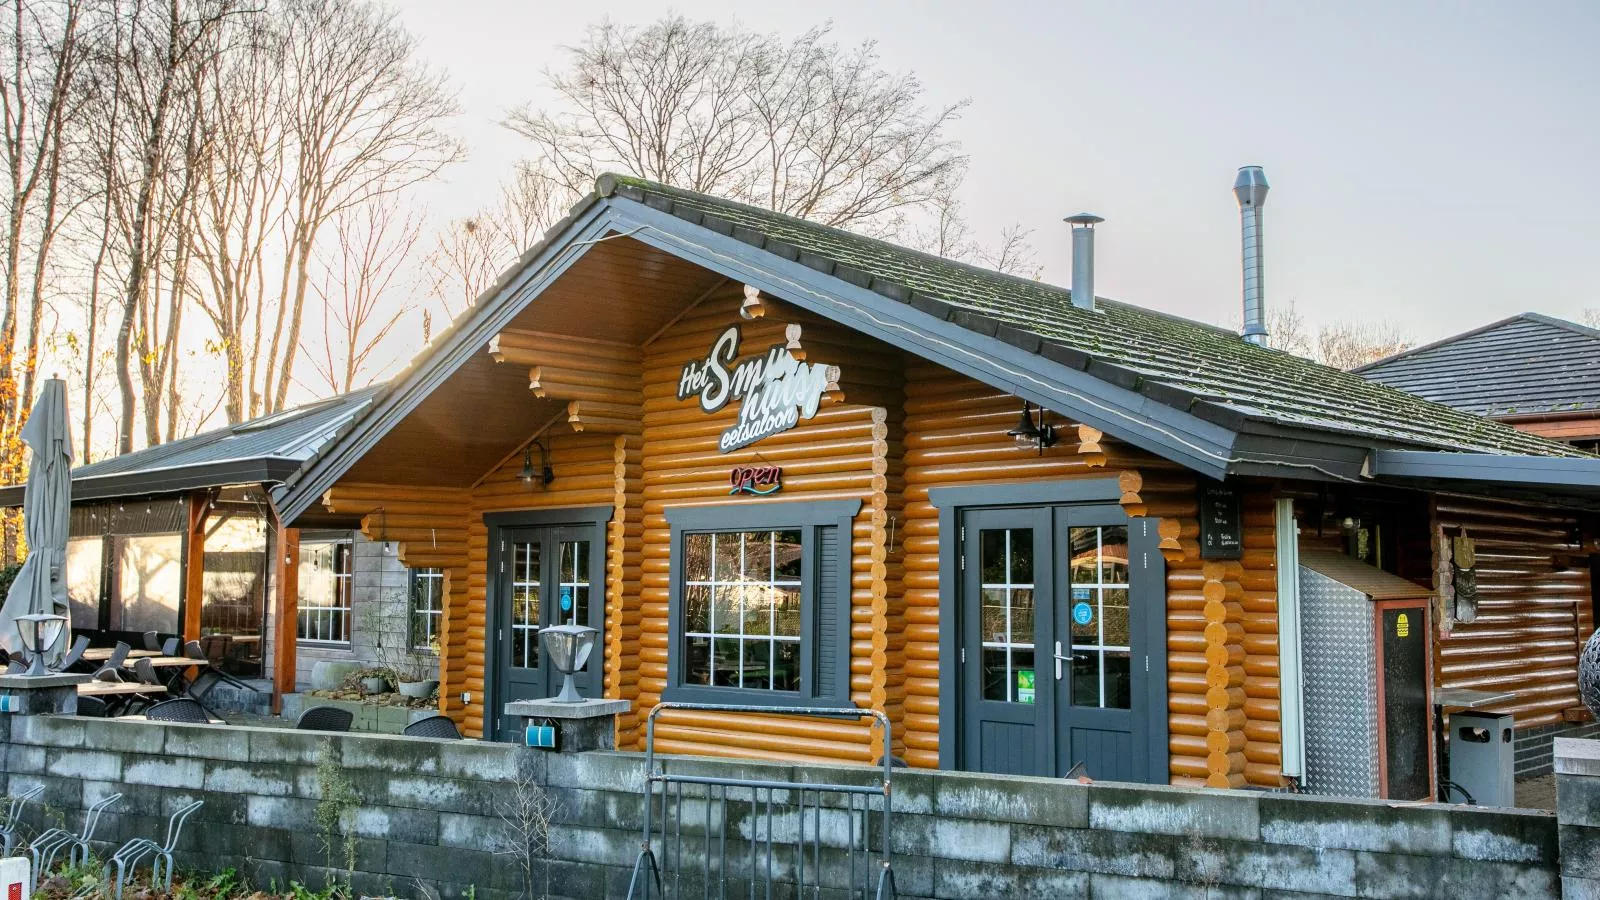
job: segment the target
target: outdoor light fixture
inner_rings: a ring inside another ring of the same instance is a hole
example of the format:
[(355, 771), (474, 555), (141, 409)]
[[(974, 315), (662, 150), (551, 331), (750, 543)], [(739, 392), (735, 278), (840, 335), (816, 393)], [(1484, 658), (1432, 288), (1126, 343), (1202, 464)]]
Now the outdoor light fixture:
[(540, 630), (541, 642), (553, 665), (564, 676), (561, 691), (552, 702), (565, 703), (578, 703), (584, 700), (575, 687), (574, 674), (585, 666), (592, 651), (597, 633), (596, 629), (577, 625), (555, 625)]
[[(547, 486), (554, 481), (555, 477), (548, 456), (548, 449), (542, 441), (535, 441), (524, 450), (524, 463), (518, 478), (523, 482), (531, 486), (536, 480), (543, 485)], [(540, 466), (537, 471), (533, 466), (532, 453), (534, 446), (540, 450)]]
[(28, 676), (41, 676), (50, 674), (44, 663), (44, 654), (47, 649), (55, 644), (68, 620), (62, 615), (38, 613), (23, 615), (16, 618), (17, 627), (24, 647), (31, 657), (30, 667), (24, 674)]
[(1031, 404), (1025, 400), (1018, 426), (1007, 432), (1022, 449), (1036, 448), (1042, 456), (1043, 449), (1055, 445), (1057, 438), (1055, 427), (1044, 422), (1044, 408), (1039, 408), (1038, 423), (1034, 421)]

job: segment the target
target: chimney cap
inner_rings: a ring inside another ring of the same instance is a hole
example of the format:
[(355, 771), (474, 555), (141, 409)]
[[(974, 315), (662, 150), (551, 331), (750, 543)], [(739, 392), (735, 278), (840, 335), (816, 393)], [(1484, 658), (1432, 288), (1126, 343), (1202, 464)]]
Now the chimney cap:
[(1264, 201), (1270, 188), (1262, 167), (1256, 164), (1239, 168), (1233, 191), (1241, 206), (1260, 206)]
[(1105, 219), (1096, 215), (1087, 212), (1083, 212), (1078, 214), (1066, 217), (1063, 221), (1075, 225), (1086, 225), (1091, 226), (1105, 221)]

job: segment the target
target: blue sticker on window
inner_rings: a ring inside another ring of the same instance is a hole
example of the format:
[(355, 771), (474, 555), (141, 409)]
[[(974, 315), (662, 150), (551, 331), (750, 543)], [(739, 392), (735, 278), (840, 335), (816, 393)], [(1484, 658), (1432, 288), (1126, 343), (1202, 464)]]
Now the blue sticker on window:
[(1092, 598), (1091, 588), (1081, 587), (1076, 587), (1072, 589), (1072, 599), (1076, 601), (1086, 601)]
[(563, 586), (561, 590), (560, 601), (560, 607), (562, 611), (571, 611), (573, 603), (573, 599), (572, 588), (568, 586)]
[(1077, 602), (1072, 609), (1072, 616), (1075, 623), (1081, 626), (1090, 624), (1093, 619), (1093, 608), (1088, 602)]

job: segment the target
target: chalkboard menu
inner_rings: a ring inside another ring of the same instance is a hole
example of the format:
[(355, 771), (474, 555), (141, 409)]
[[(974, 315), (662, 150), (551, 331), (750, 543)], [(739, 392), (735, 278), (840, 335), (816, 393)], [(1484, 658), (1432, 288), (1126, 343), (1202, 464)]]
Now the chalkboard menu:
[(1223, 484), (1203, 484), (1200, 488), (1200, 542), (1202, 559), (1240, 559), (1242, 554), (1241, 506), (1238, 492), (1233, 488)]

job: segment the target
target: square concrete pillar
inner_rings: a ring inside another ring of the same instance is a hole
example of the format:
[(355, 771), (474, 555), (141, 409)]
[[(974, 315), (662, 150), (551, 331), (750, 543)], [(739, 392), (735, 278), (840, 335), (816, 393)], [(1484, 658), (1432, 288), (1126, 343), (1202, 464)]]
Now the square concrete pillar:
[(541, 746), (530, 729), (549, 725), (555, 729), (555, 750), (562, 753), (575, 753), (596, 750), (611, 750), (615, 748), (615, 718), (631, 709), (631, 702), (623, 700), (586, 699), (576, 703), (557, 702), (549, 699), (514, 701), (505, 705), (505, 715), (523, 718), (525, 740), (529, 746)]
[(90, 681), (91, 675), (76, 673), (52, 673), (40, 676), (14, 675), (0, 675), (0, 712), (22, 715), (75, 715), (77, 711), (77, 685)]

